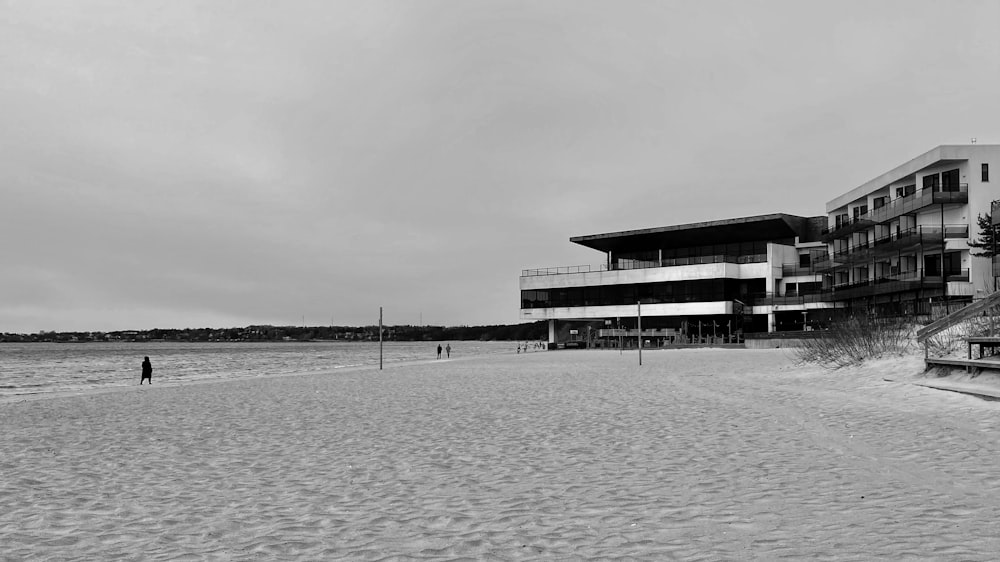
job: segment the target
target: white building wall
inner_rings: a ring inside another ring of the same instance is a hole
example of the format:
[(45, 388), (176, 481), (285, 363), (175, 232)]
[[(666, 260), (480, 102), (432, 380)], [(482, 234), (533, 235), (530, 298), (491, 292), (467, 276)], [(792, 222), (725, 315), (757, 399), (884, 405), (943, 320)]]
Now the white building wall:
[[(980, 231), (977, 219), (980, 214), (984, 216), (990, 213), (992, 201), (1000, 199), (1000, 146), (982, 145), (972, 145), (970, 149), (965, 173), (961, 173), (961, 182), (969, 184), (969, 203), (967, 209), (967, 215), (970, 226), (970, 240), (979, 240)], [(999, 288), (994, 286), (992, 274), (992, 264), (990, 258), (973, 257), (970, 252), (968, 259), (973, 295), (981, 297)], [(983, 163), (989, 164), (989, 181), (982, 182), (981, 167)], [(964, 259), (962, 267), (966, 267)]]
[[(531, 321), (547, 319), (597, 319), (623, 317), (635, 317), (637, 313), (637, 304), (625, 305), (578, 307), (563, 307), (522, 309), (520, 315), (522, 320)], [(731, 301), (716, 301), (712, 302), (698, 302), (678, 303), (642, 304), (642, 317), (669, 316), (720, 315), (733, 313)]]
[[(538, 290), (577, 287), (651, 283), (720, 278), (747, 279), (768, 277), (772, 272), (772, 266), (766, 263), (734, 264), (728, 263), (705, 264), (625, 270), (601, 271), (582, 273), (520, 277), (520, 290)], [(780, 263), (778, 267), (780, 274)]]
[[(875, 198), (888, 194), (889, 201), (896, 200), (896, 188), (914, 185), (918, 193), (922, 192), (924, 176), (959, 169), (959, 183), (968, 185), (968, 205), (947, 205), (942, 212), (941, 205), (932, 205), (918, 212), (915, 219), (908, 216), (903, 216), (893, 220), (889, 230), (893, 232), (918, 226), (937, 227), (944, 225), (968, 225), (969, 239), (947, 239), (945, 251), (962, 251), (961, 267), (970, 271), (970, 283), (948, 283), (949, 295), (985, 294), (993, 290), (991, 259), (971, 257), (967, 241), (979, 239), (978, 216), (990, 213), (992, 201), (1000, 199), (1000, 145), (945, 145), (936, 148), (826, 203), (830, 228), (834, 228), (837, 215), (846, 214), (853, 218), (853, 209), (860, 205), (867, 205), (869, 210), (873, 210)], [(875, 229), (869, 229), (860, 234), (852, 236), (851, 244), (856, 244), (866, 239), (870, 242), (877, 234)], [(981, 171), (983, 162), (989, 164), (990, 180), (983, 183)], [(842, 241), (838, 240), (830, 244), (831, 252), (845, 249)], [(852, 270), (850, 282), (858, 281), (856, 273)]]

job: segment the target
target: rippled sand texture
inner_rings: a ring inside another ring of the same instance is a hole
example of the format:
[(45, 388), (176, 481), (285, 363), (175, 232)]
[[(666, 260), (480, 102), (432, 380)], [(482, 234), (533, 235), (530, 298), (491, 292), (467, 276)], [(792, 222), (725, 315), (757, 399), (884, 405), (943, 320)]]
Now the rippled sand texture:
[(109, 393), (0, 404), (0, 549), (0, 559), (173, 560), (288, 559), (434, 560), (611, 559), (682, 560), (873, 559), (992, 560), (1000, 550), (1000, 403), (883, 380), (878, 371), (826, 372), (794, 367), (782, 351), (688, 350), (647, 352), (640, 369), (634, 352), (566, 351), (435, 362), (391, 368), (172, 387), (137, 387)]

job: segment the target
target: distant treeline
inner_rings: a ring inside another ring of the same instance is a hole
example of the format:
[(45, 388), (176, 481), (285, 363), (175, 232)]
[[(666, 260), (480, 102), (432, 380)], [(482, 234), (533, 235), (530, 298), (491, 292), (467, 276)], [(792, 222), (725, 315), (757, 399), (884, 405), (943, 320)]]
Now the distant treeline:
[[(379, 341), (378, 326), (351, 327), (345, 326), (318, 326), (308, 327), (259, 325), (240, 328), (215, 329), (209, 328), (187, 329), (156, 329), (136, 331), (89, 332), (40, 332), (36, 334), (0, 334), (0, 342), (81, 342), (104, 341), (172, 341), (195, 342), (220, 341), (310, 341), (323, 340), (346, 341)], [(547, 335), (547, 324), (544, 320), (530, 323), (511, 325), (471, 326), (383, 326), (383, 341), (470, 341), (524, 341), (545, 339)]]

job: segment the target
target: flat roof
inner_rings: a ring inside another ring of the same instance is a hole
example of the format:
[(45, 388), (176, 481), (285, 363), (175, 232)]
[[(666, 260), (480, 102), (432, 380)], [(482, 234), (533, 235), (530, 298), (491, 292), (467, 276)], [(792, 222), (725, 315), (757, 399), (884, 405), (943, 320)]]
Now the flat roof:
[(967, 145), (940, 145), (869, 181), (828, 202), (826, 206), (827, 214), (882, 188), (894, 182), (908, 177), (930, 166), (942, 163), (967, 161), (976, 154), (1000, 149), (1000, 145), (991, 144), (971, 144)]
[(776, 213), (770, 214), (635, 230), (571, 237), (569, 241), (604, 252), (640, 251), (701, 246), (736, 242), (784, 239), (799, 236), (808, 240), (818, 237), (820, 229), (826, 226), (827, 220), (826, 216), (808, 217)]

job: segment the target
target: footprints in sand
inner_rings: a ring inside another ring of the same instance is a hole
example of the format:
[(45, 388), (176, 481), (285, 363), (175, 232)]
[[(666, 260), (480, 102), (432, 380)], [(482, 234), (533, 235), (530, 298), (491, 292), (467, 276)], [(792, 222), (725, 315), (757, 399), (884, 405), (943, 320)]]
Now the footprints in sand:
[[(152, 405), (136, 393), (108, 394), (56, 404), (5, 404), (1, 449), (19, 451), (2, 462), (0, 540), (11, 558), (152, 559), (645, 559), (867, 559), (874, 558), (987, 559), (1000, 548), (992, 522), (1000, 512), (1000, 477), (994, 470), (1000, 447), (988, 437), (1000, 429), (995, 410), (951, 410), (899, 384), (859, 391), (841, 376), (797, 374), (780, 353), (702, 352), (650, 353), (641, 370), (615, 353), (545, 354), (519, 357), (515, 365), (504, 358), (397, 368), (390, 376), (294, 377), (172, 389)], [(68, 404), (78, 425), (58, 423)]]

